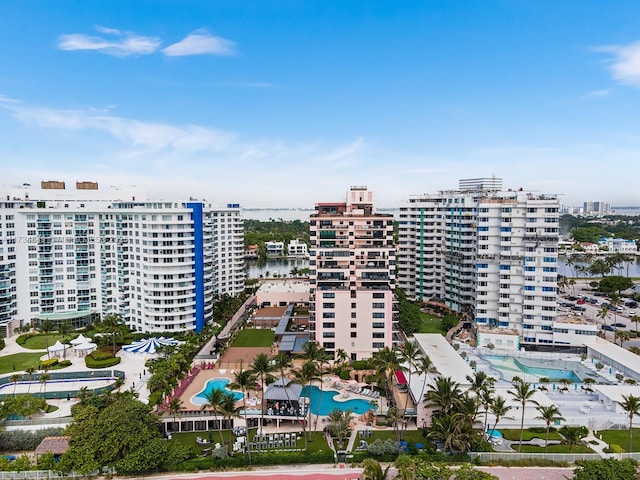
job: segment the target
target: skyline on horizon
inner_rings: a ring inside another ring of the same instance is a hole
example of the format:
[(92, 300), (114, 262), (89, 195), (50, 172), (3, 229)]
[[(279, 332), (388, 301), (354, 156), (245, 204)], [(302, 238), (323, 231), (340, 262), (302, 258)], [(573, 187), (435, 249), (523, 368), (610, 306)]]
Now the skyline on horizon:
[(311, 207), (317, 202), (342, 200), (350, 185), (367, 185), (381, 208), (395, 207), (410, 196), (456, 189), (460, 178), (498, 176), (504, 187), (557, 195), (565, 206), (596, 200), (618, 205), (638, 205), (634, 172), (640, 160), (637, 107), (640, 90), (640, 39), (635, 20), (640, 12), (637, 2), (620, 0), (614, 9), (595, 1), (539, 2), (508, 2), (493, 0), (474, 5), (427, 3), (404, 4), (400, 10), (393, 2), (275, 2), (219, 1), (168, 2), (119, 0), (101, 4), (37, 3), (9, 0), (0, 4), (0, 58), (4, 66), (0, 79), (0, 126), (5, 137), (0, 148), (4, 184), (37, 183), (41, 180), (96, 181), (103, 185), (144, 185), (152, 199), (204, 198), (215, 204), (234, 202), (250, 208)]

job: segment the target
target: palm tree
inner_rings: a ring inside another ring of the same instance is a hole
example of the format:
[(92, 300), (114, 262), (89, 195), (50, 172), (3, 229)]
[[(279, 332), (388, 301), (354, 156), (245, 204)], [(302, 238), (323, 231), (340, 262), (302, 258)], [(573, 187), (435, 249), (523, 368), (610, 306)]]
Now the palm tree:
[(182, 402), (179, 396), (171, 399), (168, 405), (168, 410), (169, 414), (173, 416), (173, 421), (171, 430), (173, 431), (173, 427), (176, 422), (176, 417), (180, 417), (180, 413), (182, 408)]
[(13, 395), (15, 398), (16, 394), (16, 389), (18, 381), (20, 381), (22, 377), (22, 375), (20, 374), (12, 374), (10, 377), (10, 381), (14, 383), (14, 388)]
[(255, 390), (256, 386), (255, 375), (249, 370), (243, 369), (242, 360), (240, 363), (240, 368), (235, 373), (235, 381), (228, 387), (232, 389), (241, 389), (243, 396), (243, 408), (245, 423), (247, 426), (247, 438), (246, 445), (249, 462), (250, 466), (252, 462), (251, 455), (250, 442), (248, 441), (249, 435), (249, 431), (247, 419), (246, 399), (248, 390)]
[(461, 403), (462, 393), (459, 384), (451, 379), (451, 377), (439, 377), (436, 381), (435, 385), (430, 385), (428, 390), (424, 395), (424, 399), (427, 403), (428, 407), (436, 409), (436, 411), (445, 415), (450, 413)]
[(50, 353), (48, 349), (49, 347), (48, 339), (48, 335), (55, 329), (55, 324), (50, 320), (42, 320), (37, 328), (45, 335), (45, 344), (46, 346), (48, 359), (50, 359)]
[(586, 434), (586, 428), (579, 426), (563, 426), (560, 430), (560, 434), (562, 435), (566, 442), (569, 446), (569, 452), (572, 453), (574, 448), (581, 440)]
[(494, 398), (490, 408), (491, 408), (491, 412), (495, 418), (494, 425), (491, 431), (493, 434), (496, 430), (498, 422), (502, 418), (507, 418), (506, 416), (512, 407), (506, 404), (506, 399), (498, 395)]
[(41, 390), (43, 386), (44, 388), (44, 398), (46, 398), (46, 382), (47, 382), (52, 379), (51, 378), (51, 374), (45, 371), (46, 372), (41, 373), (39, 377), (39, 380), (41, 384)]
[(520, 441), (518, 451), (520, 454), (521, 452), (523, 437), (524, 426), (525, 408), (528, 403), (533, 403), (537, 405), (537, 402), (532, 399), (536, 392), (536, 390), (532, 388), (531, 384), (524, 381), (519, 381), (514, 384), (514, 390), (509, 390), (508, 392), (514, 399), (516, 401), (520, 403), (522, 408), (520, 431)]
[(329, 423), (328, 428), (331, 434), (337, 439), (339, 448), (343, 448), (345, 438), (348, 437), (351, 431), (350, 424), (352, 410), (348, 409), (344, 411), (336, 408), (330, 412), (328, 416)]
[(345, 364), (349, 358), (349, 357), (345, 350), (341, 348), (340, 348), (336, 350), (336, 354), (335, 355), (338, 366), (341, 366)]
[(545, 422), (546, 426), (545, 449), (546, 454), (548, 447), (549, 432), (552, 423), (559, 421), (565, 420), (556, 405), (550, 405), (546, 406), (542, 405), (538, 405), (536, 408), (540, 414), (540, 415), (534, 418), (542, 420)]
[(488, 415), (492, 404), (494, 400), (493, 394), (494, 392), (494, 388), (485, 388), (480, 391), (479, 401), (479, 405), (483, 406), (484, 413), (483, 430), (483, 435), (487, 431), (488, 421)]
[(596, 315), (596, 317), (602, 319), (604, 324), (606, 325), (607, 324), (607, 320), (610, 316), (610, 312), (608, 308), (604, 306), (600, 309), (600, 310)]
[(636, 314), (629, 319), (635, 323), (635, 327), (636, 335), (640, 335), (640, 333), (638, 330), (638, 323), (640, 320), (640, 316)]
[(239, 411), (240, 409), (236, 406), (236, 402), (235, 398), (233, 394), (228, 392), (223, 392), (222, 398), (220, 403), (218, 407), (218, 411), (222, 417), (222, 423), (227, 419), (228, 423), (227, 427), (229, 427), (229, 424), (232, 419), (240, 417)]
[[(70, 323), (67, 321), (60, 323), (57, 327), (57, 329), (59, 333), (62, 337), (62, 343), (65, 344), (66, 340), (66, 336), (72, 331), (72, 327)], [(66, 360), (66, 348), (64, 348), (63, 353), (63, 359)]]
[[(304, 363), (300, 369), (293, 372), (296, 382), (307, 388), (309, 392), (309, 400), (311, 399), (310, 385), (312, 381), (318, 379), (318, 373), (316, 364), (312, 361), (309, 360)], [(303, 434), (305, 441), (305, 451), (307, 446), (307, 437), (306, 432), (307, 420), (307, 416), (311, 409), (311, 402), (309, 401), (307, 412), (305, 410), (305, 417), (302, 422), (303, 430)]]
[(35, 371), (36, 371), (35, 367), (31, 366), (24, 371), (26, 372), (29, 384), (28, 385), (28, 394), (30, 391), (31, 384), (32, 380), (32, 377)]
[(120, 314), (108, 314), (102, 319), (101, 323), (107, 330), (111, 332), (112, 336), (112, 347), (113, 355), (117, 354), (116, 353), (116, 336), (120, 325), (122, 320)]
[(619, 341), (620, 346), (622, 347), (624, 342), (629, 340), (630, 338), (630, 333), (627, 331), (621, 330), (617, 330), (615, 333), (615, 339)]
[[(274, 368), (279, 371), (281, 379), (284, 383), (286, 375), (286, 371), (292, 368), (292, 359), (288, 354), (280, 353), (275, 356), (273, 360)], [(284, 388), (286, 398), (290, 409), (294, 410), (296, 418), (298, 424), (300, 420), (299, 415), (299, 409), (293, 406), (292, 400), (289, 396), (288, 388)]]
[(217, 416), (221, 405), (223, 401), (224, 394), (223, 390), (218, 389), (214, 389), (209, 392), (205, 393), (204, 397), (206, 401), (201, 407), (201, 411), (207, 410), (211, 409), (218, 429), (222, 445), (224, 445), (224, 439), (222, 433), (222, 422), (218, 422)]
[[(258, 376), (260, 379), (262, 392), (264, 392), (266, 388), (266, 383), (273, 380), (271, 373), (274, 369), (274, 365), (266, 353), (258, 353), (250, 366), (250, 370), (253, 374)], [(261, 433), (264, 423), (264, 410), (265, 406), (263, 401), (261, 408), (261, 414), (260, 431)]]
[[(419, 359), (422, 355), (422, 352), (415, 342), (407, 341), (400, 345), (399, 354), (400, 360), (407, 365), (406, 370), (408, 374), (408, 387), (410, 387), (411, 382), (411, 376), (413, 371), (417, 371)], [(406, 423), (406, 412), (410, 395), (410, 388), (408, 389), (403, 410), (403, 418)]]
[(371, 458), (367, 458), (363, 460), (362, 465), (363, 465), (362, 480), (387, 480), (391, 466), (391, 464), (389, 465), (383, 470), (381, 464), (375, 460)]
[(403, 365), (396, 351), (391, 349), (388, 347), (384, 347), (384, 348), (375, 353), (373, 359), (376, 370), (376, 374), (380, 377), (385, 379), (386, 383), (386, 394), (387, 398), (391, 398), (392, 375), (397, 371), (406, 371), (406, 369)]
[(394, 433), (396, 436), (396, 441), (401, 441), (400, 431), (397, 424), (403, 420), (403, 415), (397, 407), (390, 407), (387, 412), (387, 420), (392, 426)]
[(622, 395), (623, 402), (618, 402), (623, 409), (628, 415), (629, 421), (629, 447), (628, 452), (632, 452), (632, 438), (633, 432), (632, 427), (633, 421), (633, 417), (640, 414), (640, 397), (633, 396), (632, 393), (628, 395)]
[[(486, 405), (490, 402), (491, 394), (493, 391), (493, 386), (495, 382), (494, 378), (487, 375), (486, 372), (480, 371), (476, 371), (473, 376), (467, 375), (466, 378), (470, 385), (469, 390), (474, 393), (479, 400), (477, 404), (479, 409), (479, 405)], [(484, 392), (489, 393), (483, 402), (483, 394)], [(487, 409), (485, 407), (485, 414)]]
[(471, 437), (472, 429), (468, 429), (468, 425), (463, 419), (463, 414), (459, 413), (453, 413), (445, 415), (439, 415), (433, 419), (431, 429), (428, 435), (432, 440), (442, 442), (444, 450), (450, 452), (463, 452), (469, 449), (471, 442)]
[[(424, 355), (419, 358), (416, 370), (416, 374), (429, 376), (429, 375), (437, 373), (437, 369), (436, 369), (428, 355)], [(418, 400), (423, 398), (425, 388), (428, 382), (426, 378), (422, 384), (421, 391)]]

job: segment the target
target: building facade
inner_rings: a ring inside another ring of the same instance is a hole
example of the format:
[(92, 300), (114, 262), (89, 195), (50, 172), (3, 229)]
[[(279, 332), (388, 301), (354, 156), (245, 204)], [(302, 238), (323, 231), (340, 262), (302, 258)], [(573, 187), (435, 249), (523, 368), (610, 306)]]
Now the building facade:
[(553, 327), (556, 311), (559, 226), (559, 203), (556, 195), (543, 195), (513, 190), (503, 191), (501, 180), (496, 178), (461, 180), (458, 189), (430, 195), (413, 196), (401, 206), (399, 216), (398, 285), (406, 291), (408, 298), (423, 300), (437, 299), (453, 311), (466, 314), (480, 326), (504, 329), (515, 329), (521, 333), (523, 345), (553, 344)]
[(395, 282), (395, 247), (393, 237), (393, 215), (376, 213), (372, 193), (365, 187), (352, 187), (349, 191), (345, 202), (316, 204), (315, 213), (310, 216), (310, 335), (331, 354), (341, 348), (353, 359), (368, 358), (381, 348), (390, 347), (398, 341), (397, 308), (394, 294)]
[(211, 317), (216, 296), (226, 294), (236, 295), (244, 290), (244, 266), (243, 227), (239, 204), (217, 209), (202, 202), (147, 202), (142, 191), (102, 191), (92, 182), (80, 182), (74, 190), (66, 190), (63, 182), (43, 182), (41, 190), (26, 188), (5, 194), (0, 205), (0, 258), (0, 287), (5, 276), (10, 286), (12, 311), (4, 312), (0, 302), (0, 329), (4, 335), (11, 334), (14, 327), (50, 319), (56, 322), (70, 321), (76, 327), (80, 317), (90, 321), (100, 314), (118, 313), (132, 330), (143, 332), (174, 332), (199, 331)]

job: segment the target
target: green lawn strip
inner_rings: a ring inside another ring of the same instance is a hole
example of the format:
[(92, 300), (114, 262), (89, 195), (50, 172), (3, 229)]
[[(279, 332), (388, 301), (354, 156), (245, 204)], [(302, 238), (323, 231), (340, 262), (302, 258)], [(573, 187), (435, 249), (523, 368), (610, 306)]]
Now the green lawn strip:
[[(39, 350), (47, 349), (47, 341), (49, 346), (53, 346), (57, 341), (63, 342), (63, 337), (58, 334), (49, 334), (47, 338), (42, 334), (35, 335), (31, 334), (27, 334), (18, 338), (17, 343), (26, 349)], [(73, 334), (65, 336), (64, 343), (67, 343), (72, 339), (76, 338), (79, 334)]]
[(245, 329), (240, 332), (233, 342), (232, 347), (268, 347), (272, 345), (276, 334), (271, 329)]
[[(595, 453), (592, 449), (587, 446), (583, 445), (575, 445), (573, 448), (573, 452), (570, 452), (570, 448), (569, 445), (563, 444), (557, 444), (553, 445), (549, 445), (546, 453), (562, 453), (566, 454), (570, 453), (574, 453), (578, 454), (583, 453)], [(522, 452), (531, 453), (544, 453), (546, 448), (532, 445), (522, 445)], [(516, 445), (512, 445), (512, 448), (517, 451), (519, 447)]]
[[(371, 436), (367, 438), (361, 437), (358, 435), (354, 444), (354, 449), (360, 445), (360, 440), (365, 440), (369, 444), (373, 443), (375, 440), (379, 439), (384, 442), (389, 439), (396, 441), (397, 437), (396, 434), (393, 430), (372, 430)], [(406, 430), (402, 439), (408, 443), (425, 444), (425, 439), (422, 434), (422, 430)]]
[[(505, 439), (512, 441), (520, 441), (520, 429), (498, 429), (502, 434)], [(545, 432), (532, 432), (526, 429), (525, 429), (523, 433), (523, 441), (527, 441), (534, 438), (538, 438), (543, 440), (547, 437)], [(562, 440), (562, 436), (556, 431), (551, 430), (549, 433), (549, 440)]]
[(442, 328), (442, 324), (441, 319), (435, 316), (422, 312), (421, 311), (420, 318), (419, 333), (438, 333), (446, 336), (446, 331)]
[(40, 358), (44, 353), (18, 353), (4, 356), (0, 356), (0, 374), (26, 371), (27, 368), (31, 367), (38, 368), (40, 363)]
[[(187, 446), (195, 456), (201, 454), (203, 447), (196, 445), (196, 438), (200, 437), (206, 440), (209, 440), (209, 432), (190, 432), (176, 433), (172, 434), (172, 441), (178, 442)], [(329, 450), (328, 445), (324, 438), (322, 432), (312, 432), (311, 439), (308, 443), (308, 452), (325, 451)], [(260, 450), (266, 452), (278, 450), (292, 450), (292, 453), (304, 448), (304, 439), (300, 436), (295, 447), (286, 447)], [(236, 437), (231, 430), (223, 430), (222, 433), (225, 442), (235, 442)], [(220, 434), (217, 430), (212, 430), (211, 435), (212, 443), (211, 448), (214, 448), (216, 443), (221, 443)], [(249, 430), (249, 441), (253, 440), (254, 435), (256, 435), (257, 429), (253, 428)], [(261, 452), (255, 448), (251, 453), (256, 454)]]
[[(629, 440), (629, 432), (627, 428), (623, 430), (603, 430), (597, 432), (597, 436), (602, 438), (602, 440), (611, 446), (612, 445), (618, 445), (624, 452), (628, 452)], [(634, 453), (640, 451), (640, 429), (634, 427), (633, 432), (633, 438), (632, 449)]]

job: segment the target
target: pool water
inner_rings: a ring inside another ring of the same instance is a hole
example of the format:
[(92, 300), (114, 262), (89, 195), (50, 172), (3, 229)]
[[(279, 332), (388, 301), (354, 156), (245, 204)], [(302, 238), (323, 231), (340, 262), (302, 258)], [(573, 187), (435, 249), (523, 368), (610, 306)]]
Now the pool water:
[(227, 385), (232, 382), (226, 378), (214, 378), (207, 381), (203, 390), (196, 394), (192, 399), (192, 403), (199, 405), (203, 405), (207, 403), (207, 395), (211, 393), (214, 390), (220, 390), (226, 393), (232, 394), (235, 400), (238, 401), (243, 398), (243, 394), (240, 392), (229, 390), (227, 387)]
[(336, 408), (343, 411), (350, 409), (353, 413), (364, 414), (372, 408), (371, 402), (363, 399), (347, 399), (343, 401), (337, 401), (333, 399), (340, 396), (343, 393), (338, 391), (329, 389), (320, 390), (317, 386), (305, 386), (300, 396), (310, 398), (310, 409), (312, 414), (317, 415), (327, 415)]
[(582, 381), (574, 371), (570, 370), (553, 368), (535, 367), (528, 366), (523, 364), (513, 357), (495, 356), (490, 355), (482, 357), (486, 360), (490, 362), (493, 367), (501, 372), (505, 380), (511, 381), (514, 376), (518, 376), (526, 381), (539, 382), (539, 379), (545, 377), (549, 379), (554, 383), (562, 379), (567, 379), (574, 383), (581, 383)]
[(503, 436), (503, 435), (500, 431), (491, 429), (487, 431), (487, 435), (490, 437), (495, 438), (502, 438)]

